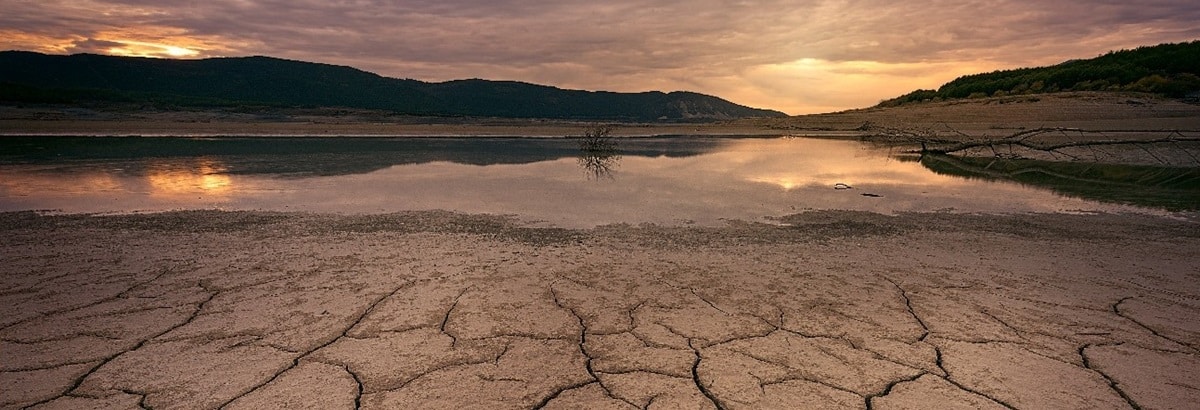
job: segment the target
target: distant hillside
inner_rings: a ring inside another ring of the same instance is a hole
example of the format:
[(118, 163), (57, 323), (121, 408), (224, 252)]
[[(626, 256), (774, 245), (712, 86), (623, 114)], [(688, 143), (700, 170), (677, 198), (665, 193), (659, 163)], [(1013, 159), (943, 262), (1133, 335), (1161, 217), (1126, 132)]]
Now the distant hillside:
[(81, 54), (66, 56), (16, 51), (0, 52), (0, 101), (22, 103), (104, 104), (109, 103), (149, 104), (160, 108), (337, 107), (385, 110), (400, 114), (439, 116), (462, 116), (559, 119), (700, 121), (752, 117), (781, 117), (783, 113), (746, 107), (712, 96), (687, 92), (659, 92), (625, 93), (580, 91), (518, 82), (471, 80), (430, 83), (415, 80), (388, 78), (349, 67), (262, 57), (219, 58), (196, 60), (173, 60)]
[(947, 83), (936, 90), (920, 90), (892, 99), (881, 102), (879, 106), (894, 106), (914, 102), (1010, 95), (1034, 94), (1064, 91), (1131, 91), (1152, 93), (1170, 97), (1184, 97), (1200, 91), (1200, 40), (1186, 43), (1166, 44), (1112, 52), (1089, 60), (1072, 60), (1054, 66), (997, 71), (989, 73), (964, 76)]

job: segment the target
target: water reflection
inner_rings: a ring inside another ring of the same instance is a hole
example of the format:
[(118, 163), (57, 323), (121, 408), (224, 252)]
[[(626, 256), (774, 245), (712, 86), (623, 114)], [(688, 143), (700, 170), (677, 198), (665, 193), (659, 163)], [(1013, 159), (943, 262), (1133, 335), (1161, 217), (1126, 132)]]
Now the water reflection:
[(784, 140), (749, 140), (740, 142), (717, 154), (723, 162), (729, 164), (723, 171), (743, 174), (745, 181), (773, 185), (784, 191), (807, 189), (832, 189), (835, 184), (846, 184), (860, 190), (878, 187), (936, 186), (940, 188), (960, 188), (971, 184), (956, 178), (946, 178), (894, 157), (887, 150), (874, 148), (848, 141), (798, 139), (795, 143), (789, 143)]
[(583, 168), (588, 178), (593, 180), (606, 179), (614, 179), (613, 173), (619, 164), (621, 156), (613, 154), (589, 154), (585, 153), (580, 155), (578, 159), (579, 166)]
[[(427, 163), (440, 161), (474, 165), (527, 164), (577, 156), (580, 152), (578, 142), (570, 139), (518, 138), (390, 138), (380, 137), (358, 138), (270, 137), (246, 138), (110, 137), (0, 137), (0, 164), (52, 164), (77, 166), (81, 161), (98, 162), (120, 162), (132, 172), (145, 171), (145, 159), (182, 160), (209, 158), (220, 161), (227, 174), (304, 178), (315, 176), (333, 176), (370, 173), (398, 165)], [(699, 155), (715, 150), (722, 140), (717, 138), (661, 139), (639, 139), (624, 140), (616, 154), (629, 156), (672, 157)]]
[(229, 195), (234, 191), (233, 178), (226, 174), (227, 168), (217, 160), (212, 158), (201, 158), (193, 160), (172, 161), (156, 160), (149, 161), (146, 178), (151, 190), (150, 195), (157, 197), (190, 197), (198, 195), (206, 195), (212, 197), (223, 198)]
[[(905, 211), (1060, 212), (1061, 210), (1160, 213), (1159, 211), (1072, 195), (996, 178), (965, 178), (930, 163), (898, 159), (883, 151), (855, 142), (810, 139), (720, 139), (721, 138), (625, 139), (612, 156), (582, 155), (574, 140), (284, 139), (286, 147), (271, 148), (282, 140), (268, 138), (210, 143), (163, 140), (122, 142), (116, 144), (155, 154), (135, 156), (107, 146), (107, 140), (37, 142), (65, 147), (66, 156), (36, 150), (11, 155), (10, 145), (0, 146), (0, 210), (59, 209), (67, 212), (127, 212), (137, 210), (220, 208), (369, 213), (438, 208), (470, 213), (506, 214), (559, 226), (593, 226), (599, 224), (653, 222), (719, 225), (728, 219), (764, 221), (809, 209), (846, 209), (890, 213)], [(1195, 186), (1185, 189), (1181, 195), (1196, 195)], [(588, 183), (589, 179), (605, 178), (609, 183)], [(839, 182), (854, 189), (834, 190)], [(611, 178), (619, 163), (620, 178)], [(182, 147), (199, 151), (189, 156)], [(155, 147), (155, 141), (172, 147)]]
[(617, 141), (609, 136), (610, 128), (605, 127), (590, 132), (579, 140), (579, 154), (578, 163), (585, 171), (589, 179), (597, 180), (602, 179), (613, 179), (613, 172), (619, 164), (621, 157), (619, 153), (620, 149)]
[(1163, 208), (1173, 210), (1200, 210), (1200, 168), (1085, 163), (984, 157), (964, 157), (929, 154), (921, 157), (920, 161), (923, 166), (937, 173), (979, 179), (1013, 181), (1021, 184), (1049, 189), (1063, 195), (1100, 201)]

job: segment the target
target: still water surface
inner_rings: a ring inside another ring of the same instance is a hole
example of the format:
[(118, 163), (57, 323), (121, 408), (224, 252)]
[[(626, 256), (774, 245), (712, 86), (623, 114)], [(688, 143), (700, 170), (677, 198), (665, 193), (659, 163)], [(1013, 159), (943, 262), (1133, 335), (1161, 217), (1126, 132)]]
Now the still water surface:
[[(515, 215), (525, 221), (564, 227), (584, 227), (613, 223), (641, 223), (718, 225), (729, 219), (768, 222), (779, 216), (815, 209), (861, 210), (888, 213), (911, 211), (986, 212), (1125, 212), (1169, 214), (1168, 210), (1063, 195), (1049, 189), (999, 179), (970, 178), (935, 172), (919, 160), (853, 141), (788, 138), (746, 139), (722, 138), (621, 139), (617, 157), (582, 157), (575, 141), (563, 139), (391, 138), (92, 138), (32, 137), (0, 140), (0, 211), (45, 210), (72, 213), (113, 213), (191, 209), (262, 210), (369, 213), (440, 209), (464, 212)], [(841, 183), (853, 189), (834, 189)]]

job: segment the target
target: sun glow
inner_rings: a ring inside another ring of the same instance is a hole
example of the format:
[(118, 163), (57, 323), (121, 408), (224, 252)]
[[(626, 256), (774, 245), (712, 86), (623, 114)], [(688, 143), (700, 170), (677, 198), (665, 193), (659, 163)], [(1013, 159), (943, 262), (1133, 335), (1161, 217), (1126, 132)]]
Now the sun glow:
[(200, 54), (197, 51), (185, 48), (173, 46), (164, 46), (167, 54), (177, 57), (192, 56)]
[(752, 182), (763, 183), (780, 186), (784, 191), (789, 191), (794, 189), (811, 185), (815, 185), (815, 181), (807, 180), (803, 180), (803, 178), (797, 178), (786, 176), (765, 176), (763, 177), (754, 177), (746, 178)]
[(161, 197), (174, 197), (189, 198), (196, 195), (221, 198), (227, 196), (233, 189), (233, 180), (223, 172), (227, 169), (220, 163), (212, 159), (204, 158), (198, 160), (186, 167), (181, 167), (177, 164), (159, 164), (151, 167), (152, 171), (146, 176), (151, 188), (151, 195)]
[(26, 50), (54, 54), (67, 54), (88, 53), (138, 57), (163, 58), (202, 58), (234, 54), (238, 54), (238, 50), (251, 47), (249, 43), (241, 42), (222, 37), (207, 35), (195, 35), (176, 28), (150, 26), (117, 28), (89, 33), (85, 35), (62, 35), (58, 36), (23, 32), (0, 28), (0, 49)]
[(934, 88), (961, 75), (976, 72), (984, 72), (996, 68), (996, 63), (984, 61), (955, 61), (896, 63), (872, 61), (836, 61), (813, 58), (800, 58), (793, 61), (755, 66), (747, 69), (741, 79), (727, 79), (723, 81), (703, 84), (709, 92), (742, 104), (778, 109), (791, 114), (808, 114), (837, 111), (852, 108), (870, 107), (883, 99), (898, 96), (920, 88)]
[(147, 42), (124, 40), (116, 40), (115, 43), (120, 43), (120, 45), (108, 48), (106, 51), (110, 54), (114, 55), (144, 57), (193, 57), (201, 55), (200, 51), (184, 47), (172, 45)]

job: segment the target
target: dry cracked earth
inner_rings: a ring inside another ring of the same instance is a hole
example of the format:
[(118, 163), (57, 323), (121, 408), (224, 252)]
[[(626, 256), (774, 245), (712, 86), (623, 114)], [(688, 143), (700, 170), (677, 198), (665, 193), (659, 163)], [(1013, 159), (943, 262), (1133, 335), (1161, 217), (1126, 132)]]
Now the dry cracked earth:
[(904, 409), (949, 408), (1163, 409), (1194, 408), (1200, 400), (1200, 235), (1195, 221), (1112, 215), (959, 216), (942, 214), (887, 216), (845, 212), (816, 212), (783, 218), (780, 226), (740, 223), (718, 228), (609, 225), (588, 230), (529, 228), (503, 218), (434, 212), (362, 216), (219, 212), (181, 212), (118, 216), (0, 214), (0, 301), (0, 407), (46, 409), (129, 408), (518, 408), (713, 408)]

